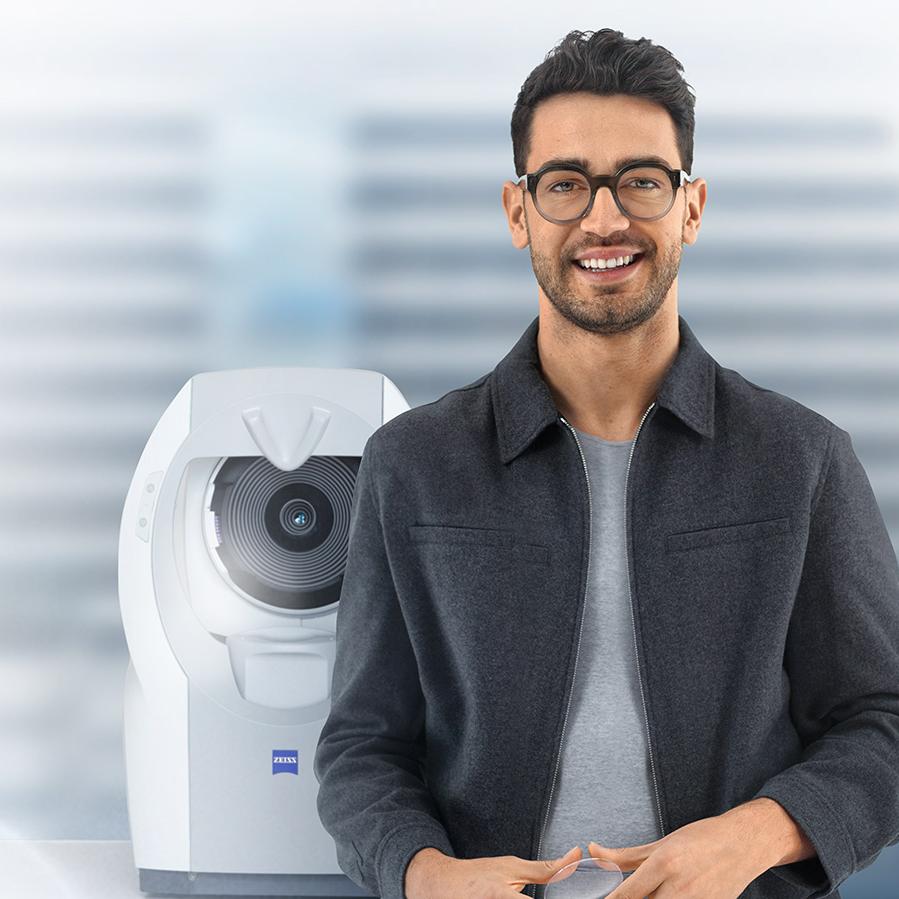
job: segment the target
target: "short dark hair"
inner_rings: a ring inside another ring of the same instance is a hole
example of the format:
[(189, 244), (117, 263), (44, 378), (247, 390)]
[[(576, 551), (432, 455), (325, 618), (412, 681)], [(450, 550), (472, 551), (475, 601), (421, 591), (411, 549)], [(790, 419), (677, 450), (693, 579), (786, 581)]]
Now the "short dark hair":
[(667, 110), (674, 123), (682, 167), (688, 174), (692, 171), (695, 97), (690, 86), (682, 77), (683, 66), (667, 49), (645, 38), (628, 39), (619, 31), (605, 28), (594, 32), (570, 31), (546, 56), (543, 62), (532, 71), (520, 89), (511, 120), (511, 133), (516, 176), (525, 174), (530, 149), (531, 127), (534, 110), (540, 101), (557, 94), (584, 91), (602, 95), (623, 94), (655, 101)]

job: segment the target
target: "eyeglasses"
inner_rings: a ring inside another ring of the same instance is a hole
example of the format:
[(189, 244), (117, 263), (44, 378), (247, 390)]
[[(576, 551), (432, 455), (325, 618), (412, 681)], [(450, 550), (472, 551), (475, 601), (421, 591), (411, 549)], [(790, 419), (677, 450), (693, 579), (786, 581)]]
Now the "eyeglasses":
[(589, 214), (599, 187), (609, 187), (618, 209), (628, 218), (640, 221), (655, 221), (666, 215), (673, 205), (677, 190), (686, 183), (691, 183), (688, 173), (680, 169), (671, 169), (661, 164), (636, 161), (626, 165), (613, 175), (590, 176), (581, 166), (561, 164), (547, 165), (535, 172), (515, 177), (516, 184), (525, 178), (525, 188), (531, 195), (538, 212), (548, 221), (558, 224), (569, 224)]

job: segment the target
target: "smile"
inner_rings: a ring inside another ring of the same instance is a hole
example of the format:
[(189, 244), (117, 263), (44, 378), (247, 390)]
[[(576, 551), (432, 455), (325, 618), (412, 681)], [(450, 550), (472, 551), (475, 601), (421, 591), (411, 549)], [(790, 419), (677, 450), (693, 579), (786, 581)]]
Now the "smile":
[(590, 281), (601, 282), (622, 280), (630, 276), (640, 265), (643, 259), (643, 254), (638, 254), (632, 257), (623, 257), (623, 264), (608, 268), (592, 267), (588, 268), (583, 266), (580, 261), (573, 259), (572, 263), (582, 277)]

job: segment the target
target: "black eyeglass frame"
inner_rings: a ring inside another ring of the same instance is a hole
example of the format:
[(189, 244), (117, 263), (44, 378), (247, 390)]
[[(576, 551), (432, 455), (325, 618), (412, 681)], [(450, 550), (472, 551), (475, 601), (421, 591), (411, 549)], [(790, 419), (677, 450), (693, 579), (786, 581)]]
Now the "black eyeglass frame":
[[(538, 213), (548, 221), (557, 224), (571, 224), (590, 214), (599, 188), (605, 186), (609, 188), (618, 209), (628, 218), (637, 221), (656, 221), (667, 215), (673, 207), (678, 189), (686, 183), (692, 183), (693, 179), (683, 169), (672, 169), (654, 160), (638, 160), (627, 164), (612, 175), (601, 175), (591, 176), (583, 167), (573, 164), (556, 163), (543, 166), (537, 172), (516, 176), (516, 185), (525, 178), (525, 189), (531, 196)], [(629, 170), (650, 167), (663, 170), (669, 177), (672, 188), (671, 202), (663, 212), (651, 217), (635, 216), (625, 210), (621, 203), (617, 193), (616, 185), (621, 176)], [(551, 218), (540, 209), (536, 199), (536, 185), (540, 177), (552, 170), (581, 172), (591, 186), (590, 199), (584, 211), (577, 217), (563, 220)]]

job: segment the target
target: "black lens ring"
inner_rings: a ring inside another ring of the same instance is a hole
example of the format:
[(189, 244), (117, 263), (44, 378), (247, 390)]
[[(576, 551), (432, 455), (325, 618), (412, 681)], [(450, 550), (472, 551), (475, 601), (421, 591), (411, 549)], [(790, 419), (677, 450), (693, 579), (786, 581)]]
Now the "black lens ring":
[[(293, 472), (283, 472), (263, 457), (233, 457), (224, 460), (213, 480), (209, 510), (213, 513), (217, 544), (214, 549), (230, 580), (251, 598), (268, 605), (291, 610), (309, 610), (331, 605), (339, 599), (346, 559), (351, 509), (359, 458), (348, 456), (313, 456)], [(295, 500), (304, 501), (314, 506), (315, 520), (305, 532), (293, 533), (282, 525), (280, 513)]]

